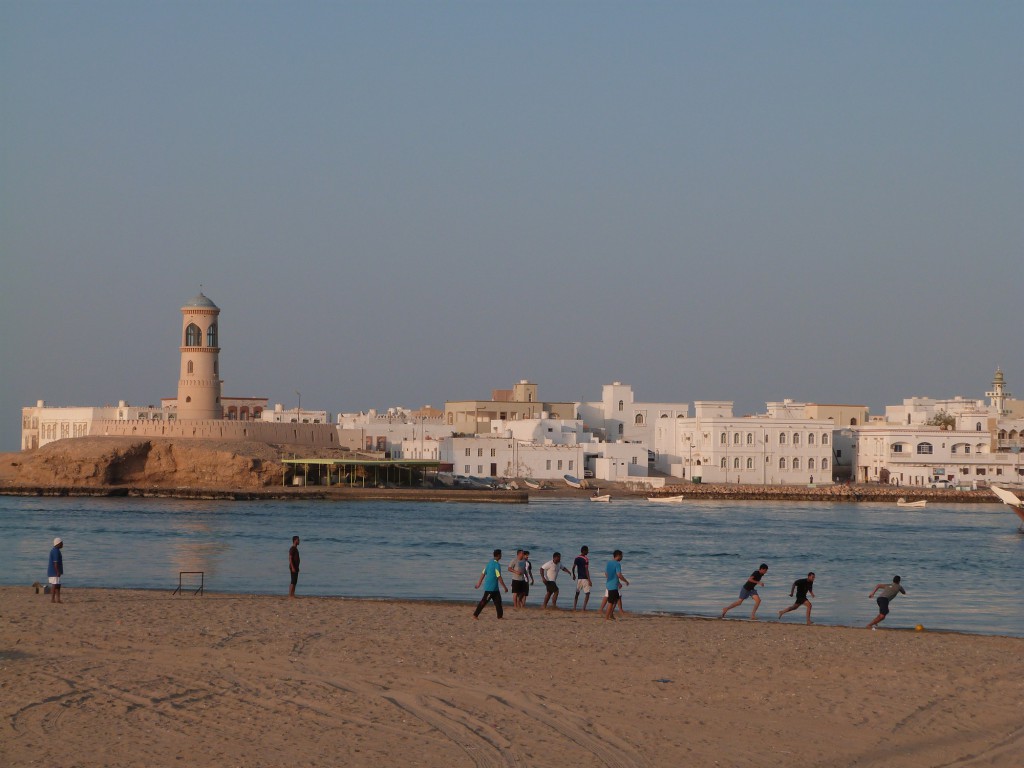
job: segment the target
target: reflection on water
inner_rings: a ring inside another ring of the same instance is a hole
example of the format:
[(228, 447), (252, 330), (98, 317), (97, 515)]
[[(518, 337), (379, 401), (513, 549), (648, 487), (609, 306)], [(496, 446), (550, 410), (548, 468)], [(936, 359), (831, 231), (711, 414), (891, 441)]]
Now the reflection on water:
[[(55, 534), (63, 537), (67, 585), (174, 589), (180, 571), (205, 571), (208, 590), (285, 594), (288, 582), (287, 552), (294, 534), (302, 537), (299, 594), (473, 600), (475, 580), (494, 547), (502, 547), (507, 563), (517, 547), (529, 548), (538, 584), (527, 604), (540, 604), (540, 567), (558, 549), (568, 567), (582, 544), (590, 546), (593, 578), (601, 594), (603, 569), (612, 549), (624, 549), (623, 572), (633, 582), (624, 595), (628, 609), (714, 616), (735, 597), (746, 578), (762, 561), (769, 563), (759, 615), (766, 620), (788, 604), (790, 584), (813, 569), (817, 574), (813, 618), (819, 623), (863, 625), (874, 615), (873, 586), (899, 573), (909, 594), (896, 599), (888, 625), (954, 629), (1024, 636), (1024, 596), (1012, 586), (1024, 552), (1024, 537), (1016, 532), (1016, 519), (998, 505), (955, 505), (906, 510), (882, 504), (699, 502), (669, 507), (639, 500), (600, 505), (570, 500), (542, 500), (519, 506), (349, 502), (217, 502), (123, 499), (29, 499), (0, 497), (0, 583), (25, 585), (45, 577), (46, 557)], [(570, 578), (560, 575), (563, 606), (573, 601)], [(749, 602), (729, 615), (748, 617)]]

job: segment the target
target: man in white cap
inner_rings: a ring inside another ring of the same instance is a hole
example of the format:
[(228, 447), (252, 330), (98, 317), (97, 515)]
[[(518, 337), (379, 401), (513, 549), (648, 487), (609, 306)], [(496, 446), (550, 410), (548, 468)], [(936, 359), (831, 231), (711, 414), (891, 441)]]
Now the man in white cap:
[(60, 595), (61, 583), (61, 578), (63, 574), (62, 550), (63, 544), (62, 538), (58, 537), (53, 540), (53, 547), (50, 552), (48, 566), (48, 580), (51, 587), (51, 602), (61, 603)]

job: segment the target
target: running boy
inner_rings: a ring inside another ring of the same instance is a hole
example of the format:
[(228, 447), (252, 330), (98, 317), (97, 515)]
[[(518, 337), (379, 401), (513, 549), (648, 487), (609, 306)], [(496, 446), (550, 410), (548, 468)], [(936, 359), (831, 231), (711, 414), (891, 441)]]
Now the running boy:
[(723, 609), (720, 618), (725, 618), (728, 611), (744, 602), (749, 597), (753, 598), (754, 606), (750, 618), (756, 621), (756, 614), (761, 602), (757, 589), (768, 569), (768, 564), (762, 563), (757, 571), (753, 572), (741, 589), (739, 594), (739, 598), (728, 606)]
[(877, 625), (885, 619), (889, 612), (889, 602), (899, 594), (908, 594), (901, 584), (901, 576), (895, 575), (891, 583), (885, 584), (877, 584), (875, 588), (868, 597), (874, 597), (877, 592), (881, 591), (880, 596), (876, 600), (879, 609), (879, 613), (866, 627), (875, 630)]
[(793, 605), (778, 612), (779, 620), (785, 614), (789, 612), (794, 611), (802, 605), (806, 605), (806, 622), (808, 625), (812, 624), (811, 617), (812, 604), (807, 598), (808, 593), (814, 598), (813, 585), (815, 577), (814, 572), (809, 572), (806, 578), (796, 580), (791, 587), (790, 597), (793, 597), (796, 590), (796, 598)]

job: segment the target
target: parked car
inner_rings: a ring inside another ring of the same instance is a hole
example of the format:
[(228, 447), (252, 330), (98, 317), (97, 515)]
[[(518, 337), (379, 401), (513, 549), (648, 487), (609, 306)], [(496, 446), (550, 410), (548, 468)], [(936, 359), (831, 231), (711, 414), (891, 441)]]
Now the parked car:
[(593, 470), (589, 469), (584, 469), (584, 478), (589, 479), (594, 478), (594, 474)]

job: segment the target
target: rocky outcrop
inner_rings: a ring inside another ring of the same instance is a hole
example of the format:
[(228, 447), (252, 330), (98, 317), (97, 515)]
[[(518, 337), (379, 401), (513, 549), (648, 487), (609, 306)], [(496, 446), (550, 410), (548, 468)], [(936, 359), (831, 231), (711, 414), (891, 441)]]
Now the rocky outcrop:
[[(123, 486), (230, 488), (259, 488), (282, 483), (282, 447), (250, 441), (175, 440), (155, 438), (87, 437), (56, 441), (33, 453), (23, 454), (7, 484), (25, 486), (96, 487)], [(300, 455), (309, 455), (308, 448)]]

